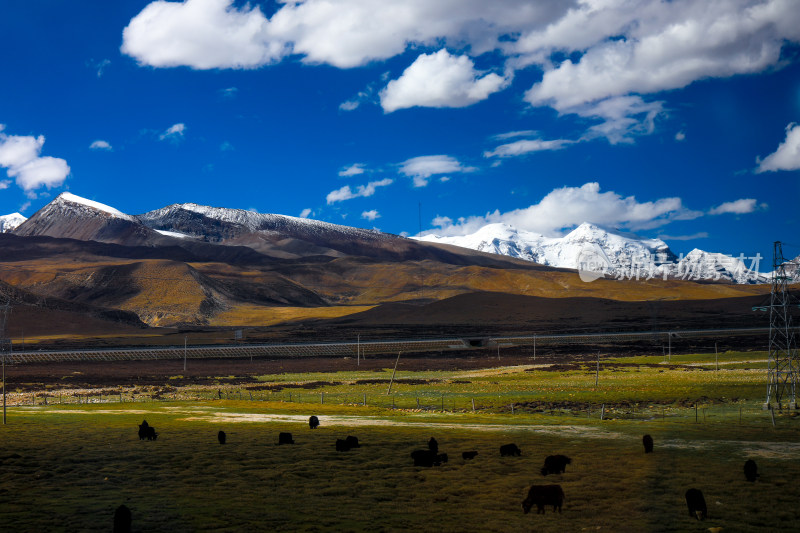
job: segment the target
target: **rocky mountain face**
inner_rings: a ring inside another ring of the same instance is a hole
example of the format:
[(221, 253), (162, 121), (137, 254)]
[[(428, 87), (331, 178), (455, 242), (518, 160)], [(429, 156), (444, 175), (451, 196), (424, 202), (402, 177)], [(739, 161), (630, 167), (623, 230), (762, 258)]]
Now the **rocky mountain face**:
[(481, 251), (514, 257), (553, 267), (576, 269), (590, 277), (602, 275), (619, 279), (652, 279), (719, 280), (740, 283), (762, 283), (768, 281), (766, 276), (758, 273), (758, 265), (748, 258), (738, 258), (696, 249), (684, 256), (676, 256), (663, 240), (642, 238), (635, 235), (605, 229), (591, 223), (583, 223), (565, 236), (553, 238), (530, 232), (519, 230), (506, 224), (490, 224), (470, 235), (454, 237), (444, 237), (428, 235), (418, 239), (422, 241), (451, 244)]

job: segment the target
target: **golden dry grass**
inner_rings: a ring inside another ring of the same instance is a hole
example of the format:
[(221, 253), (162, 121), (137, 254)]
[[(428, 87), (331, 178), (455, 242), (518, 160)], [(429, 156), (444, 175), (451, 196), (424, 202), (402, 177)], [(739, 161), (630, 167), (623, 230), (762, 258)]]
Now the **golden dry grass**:
[(213, 324), (217, 326), (269, 326), (281, 323), (288, 323), (300, 320), (338, 318), (370, 309), (375, 306), (340, 306), (311, 308), (295, 307), (269, 307), (246, 304), (232, 306), (233, 307), (216, 315), (213, 320)]

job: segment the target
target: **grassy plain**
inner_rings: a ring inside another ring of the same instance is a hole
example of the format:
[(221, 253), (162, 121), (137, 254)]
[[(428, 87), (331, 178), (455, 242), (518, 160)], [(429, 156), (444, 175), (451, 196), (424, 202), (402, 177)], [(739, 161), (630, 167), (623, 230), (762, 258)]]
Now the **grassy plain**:
[[(137, 402), (15, 407), (9, 411), (9, 424), (0, 428), (0, 514), (6, 531), (109, 531), (113, 509), (122, 502), (133, 510), (135, 531), (579, 531), (683, 532), (722, 526), (723, 531), (770, 532), (800, 530), (798, 477), (800, 473), (800, 417), (779, 412), (774, 427), (769, 413), (760, 409), (764, 394), (764, 354), (734, 353), (672, 357), (669, 365), (660, 358), (602, 359), (599, 376), (590, 360), (559, 368), (531, 365), (475, 370), (398, 372), (393, 389), (396, 409), (391, 409), (386, 391), (391, 370), (262, 375), (248, 388), (220, 385), (226, 398), (238, 391), (262, 401), (211, 400)], [(566, 495), (563, 514), (523, 515), (520, 504), (531, 484), (561, 483)], [(409, 452), (423, 448), (432, 435), (451, 460), (435, 468), (413, 467)], [(688, 487), (701, 488), (709, 506), (709, 519), (700, 523), (689, 516), (682, 496)], [(563, 453), (573, 458), (565, 474), (543, 477), (539, 473), (545, 455)], [(144, 418), (160, 432), (157, 442), (138, 441), (135, 427)], [(757, 460), (762, 478), (755, 484), (745, 482), (741, 467), (748, 457)], [(346, 453), (335, 452), (335, 440), (355, 434), (363, 446)], [(522, 449), (522, 457), (499, 457), (498, 447), (512, 441)], [(201, 397), (209, 389), (183, 386), (174, 397)], [(644, 455), (640, 437), (647, 432), (655, 438), (655, 453)], [(276, 446), (280, 431), (293, 432), (296, 445)], [(321, 427), (310, 431), (306, 421), (312, 413), (320, 417)], [(228, 444), (218, 445), (215, 435), (220, 428), (228, 434)], [(463, 461), (461, 451), (478, 450), (475, 460)], [(470, 398), (477, 398), (478, 410), (472, 413)], [(445, 412), (436, 407), (444, 395)], [(368, 405), (356, 405), (366, 393)], [(608, 405), (601, 421), (600, 405)]]

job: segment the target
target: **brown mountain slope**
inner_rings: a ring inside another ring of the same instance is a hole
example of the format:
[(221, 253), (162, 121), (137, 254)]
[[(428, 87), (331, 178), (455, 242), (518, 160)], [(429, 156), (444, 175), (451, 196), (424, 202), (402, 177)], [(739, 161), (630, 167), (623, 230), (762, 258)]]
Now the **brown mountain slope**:
[(644, 331), (674, 329), (721, 329), (743, 327), (765, 327), (769, 325), (767, 313), (752, 311), (752, 307), (763, 300), (762, 296), (689, 300), (623, 301), (586, 297), (547, 298), (488, 292), (463, 294), (421, 306), (402, 303), (389, 303), (339, 319), (327, 321), (329, 326), (374, 327), (435, 327), (460, 326), (476, 333), (484, 332), (513, 334), (521, 332), (542, 334), (596, 331)]

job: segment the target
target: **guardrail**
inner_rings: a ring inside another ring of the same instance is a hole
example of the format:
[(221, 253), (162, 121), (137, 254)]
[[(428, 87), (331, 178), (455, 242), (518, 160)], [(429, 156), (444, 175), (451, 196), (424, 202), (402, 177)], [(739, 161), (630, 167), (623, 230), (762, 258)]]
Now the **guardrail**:
[[(56, 351), (23, 351), (3, 350), (7, 364), (77, 361), (128, 361), (135, 360), (190, 359), (338, 357), (385, 354), (484, 349), (488, 347), (529, 346), (561, 344), (599, 344), (638, 341), (669, 342), (673, 339), (712, 337), (718, 338), (748, 335), (768, 335), (769, 328), (742, 328), (738, 329), (717, 329), (574, 334), (468, 338), (457, 338), (321, 343), (206, 346), (112, 349)], [(14, 348), (9, 345), (4, 348)], [(799, 332), (800, 328), (793, 328)]]

